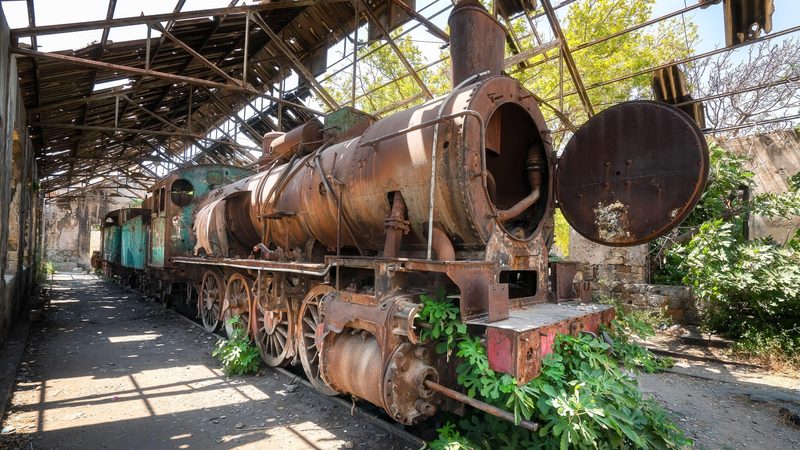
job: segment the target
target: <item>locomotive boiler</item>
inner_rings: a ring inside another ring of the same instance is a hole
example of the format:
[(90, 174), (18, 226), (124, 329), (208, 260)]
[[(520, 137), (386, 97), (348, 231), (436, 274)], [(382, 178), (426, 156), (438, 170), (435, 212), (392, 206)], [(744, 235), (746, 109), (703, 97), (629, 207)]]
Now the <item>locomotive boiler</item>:
[(191, 200), (191, 214), (174, 219), (191, 227), (181, 251), (166, 258), (179, 278), (197, 291), (197, 311), (205, 326), (214, 331), (226, 317), (238, 316), (253, 337), (267, 365), (301, 364), (310, 382), (324, 394), (351, 394), (379, 406), (398, 422), (410, 424), (467, 400), (456, 391), (453, 359), (435, 353), (430, 343), (420, 341), (415, 320), (422, 296), (442, 289), (458, 306), (471, 334), (483, 336), (491, 369), (513, 375), (521, 384), (537, 376), (557, 334), (595, 333), (614, 316), (611, 306), (582, 303), (568, 264), (549, 262), (554, 210), (558, 206), (572, 227), (591, 241), (614, 246), (637, 245), (658, 237), (680, 223), (697, 203), (708, 174), (708, 153), (703, 135), (689, 116), (665, 104), (642, 100), (613, 106), (588, 120), (557, 155), (536, 96), (515, 80), (502, 74), (505, 30), (477, 1), (458, 1), (450, 16), (453, 89), (447, 95), (380, 119), (347, 107), (286, 133), (265, 135), (259, 171), (227, 184), (216, 185)]

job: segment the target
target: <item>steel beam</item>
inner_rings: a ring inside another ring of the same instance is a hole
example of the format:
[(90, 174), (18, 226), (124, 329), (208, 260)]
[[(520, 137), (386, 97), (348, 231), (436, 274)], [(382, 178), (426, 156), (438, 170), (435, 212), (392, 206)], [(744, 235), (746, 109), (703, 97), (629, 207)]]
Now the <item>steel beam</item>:
[(168, 132), (156, 130), (133, 129), (129, 128), (85, 125), (77, 125), (69, 123), (37, 122), (33, 122), (28, 125), (36, 126), (66, 129), (107, 132), (119, 132), (142, 135), (165, 136), (176, 136), (194, 138), (202, 141), (206, 141), (218, 143), (232, 147), (237, 147), (249, 150), (259, 151), (263, 150), (259, 147), (255, 147), (247, 146), (232, 142), (200, 136), (184, 132)]
[(240, 81), (235, 79), (207, 59), (188, 45), (173, 35), (157, 22), (152, 24), (152, 27), (159, 31), (170, 40), (183, 49), (193, 57), (198, 60), (204, 65), (225, 79), (229, 83), (233, 85), (243, 85)]
[(448, 34), (429, 20), (420, 14), (401, 0), (390, 0), (402, 9), (410, 16), (419, 22), (423, 24), (430, 33), (447, 43), (449, 43), (450, 38)]
[[(760, 42), (766, 41), (791, 34), (800, 31), (800, 25), (799, 25), (751, 40), (737, 45), (733, 47), (722, 47), (703, 53), (694, 55), (678, 60), (648, 68), (632, 73), (620, 76), (616, 78), (592, 84), (586, 87), (587, 91), (593, 89), (625, 80), (653, 72), (653, 71), (669, 67), (673, 65), (678, 65), (683, 64), (708, 57), (718, 54), (731, 51)], [(572, 96), (578, 93), (577, 91), (564, 92), (564, 97)], [(547, 98), (546, 100), (551, 101), (558, 98)]]
[(367, 15), (372, 23), (376, 25), (406, 69), (426, 95), (428, 99), (432, 99), (433, 95), (406, 58), (394, 41), (389, 32), (371, 10), (365, 0), (361, 0), (361, 3), (365, 6), (364, 11)]
[(581, 101), (587, 113), (590, 118), (595, 114), (587, 92), (583, 84), (581, 77), (571, 53), (567, 41), (554, 10), (549, 0), (542, 0), (542, 4), (555, 36), (560, 42), (565, 63), (578, 93)]
[(263, 139), (263, 136), (249, 125), (238, 115), (238, 111), (235, 110), (235, 106), (230, 108), (216, 95), (214, 93), (207, 89), (207, 92), (212, 100), (214, 102), (220, 107), (222, 108), (225, 113), (229, 115), (231, 119), (238, 123), (249, 131), (255, 136), (259, 137), (259, 141)]
[(289, 61), (301, 77), (305, 79), (320, 98), (330, 109), (334, 110), (339, 109), (339, 105), (333, 98), (308, 70), (294, 54), (291, 50), (286, 47), (282, 40), (259, 15), (255, 14), (250, 18), (271, 38), (270, 44), (274, 44), (277, 48)]
[(268, 95), (252, 89), (240, 86), (234, 86), (222, 83), (180, 75), (104, 62), (55, 53), (35, 51), (21, 48), (12, 48), (11, 53), (41, 59), (49, 59), (72, 63), (79, 65), (144, 76), (163, 79), (175, 82), (182, 82), (194, 85), (246, 93), (261, 97), (297, 108), (305, 110), (317, 115), (324, 115), (325, 113), (306, 106)]

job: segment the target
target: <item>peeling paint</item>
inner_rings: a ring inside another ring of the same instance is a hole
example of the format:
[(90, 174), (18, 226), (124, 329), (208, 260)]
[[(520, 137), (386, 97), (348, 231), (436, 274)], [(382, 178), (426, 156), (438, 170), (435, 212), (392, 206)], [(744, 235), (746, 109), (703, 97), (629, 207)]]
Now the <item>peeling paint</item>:
[(177, 214), (173, 216), (172, 221), (173, 226), (172, 233), (170, 239), (174, 242), (185, 240), (183, 236), (185, 223), (184, 218), (180, 215)]
[(628, 229), (628, 205), (624, 204), (617, 200), (613, 203), (607, 204), (598, 203), (596, 208), (594, 209), (595, 221), (600, 239), (607, 242), (626, 242), (631, 236), (630, 232)]

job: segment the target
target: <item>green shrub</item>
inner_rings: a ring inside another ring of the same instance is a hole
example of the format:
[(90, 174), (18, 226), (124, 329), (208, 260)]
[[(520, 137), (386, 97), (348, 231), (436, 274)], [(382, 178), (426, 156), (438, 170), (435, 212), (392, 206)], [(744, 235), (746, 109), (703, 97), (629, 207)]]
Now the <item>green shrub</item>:
[(228, 322), (233, 328), (233, 332), (229, 339), (219, 339), (212, 354), (215, 357), (222, 363), (223, 372), (227, 375), (239, 375), (252, 374), (257, 372), (260, 366), (260, 354), (258, 348), (251, 343), (246, 331), (241, 325), (238, 316), (233, 316)]
[[(633, 352), (634, 344), (619, 334), (631, 329), (638, 329), (642, 324), (628, 325), (619, 320), (608, 331), (617, 338), (612, 346), (587, 334), (577, 337), (558, 335), (554, 344), (554, 352), (544, 358), (540, 375), (526, 384), (517, 385), (513, 377), (490, 370), (485, 348), (479, 338), (468, 335), (457, 326), (458, 316), (452, 316), (459, 309), (441, 296), (423, 298), (423, 315), (436, 318), (423, 335), (433, 339), (434, 330), (438, 330), (437, 350), (445, 352), (457, 347), (457, 380), (468, 395), (513, 412), (517, 423), (523, 419), (536, 421), (542, 427), (534, 433), (479, 411), (471, 410), (456, 424), (449, 423), (439, 429), (439, 438), (428, 445), (433, 449), (484, 449), (540, 448), (544, 449), (571, 448), (679, 448), (692, 443), (655, 401), (643, 397), (630, 371), (623, 371), (618, 361), (609, 352), (622, 358), (634, 357), (642, 360), (642, 354)], [(639, 368), (636, 360), (628, 360), (626, 367)]]
[(692, 288), (694, 294), (704, 304), (703, 325), (705, 329), (737, 340), (737, 349), (755, 356), (763, 356), (773, 362), (787, 362), (796, 367), (800, 367), (800, 240), (798, 233), (783, 246), (769, 239), (747, 240), (744, 231), (749, 215), (787, 218), (800, 215), (800, 173), (789, 178), (789, 190), (783, 193), (764, 193), (749, 197), (744, 195), (744, 190), (754, 188), (754, 173), (745, 169), (748, 159), (727, 152), (716, 145), (711, 145), (711, 171), (708, 184), (699, 204), (677, 231), (659, 241), (652, 248), (656, 260), (652, 280), (657, 283), (684, 284)]
[(684, 266), (686, 270), (685, 282), (692, 287), (696, 296), (706, 301), (705, 328), (737, 339), (737, 349), (753, 355), (768, 355), (772, 359), (780, 355), (791, 365), (800, 367), (800, 288), (800, 243), (794, 240), (784, 247), (769, 240), (741, 241), (735, 237), (735, 225), (718, 220), (702, 225), (699, 232), (685, 248)]

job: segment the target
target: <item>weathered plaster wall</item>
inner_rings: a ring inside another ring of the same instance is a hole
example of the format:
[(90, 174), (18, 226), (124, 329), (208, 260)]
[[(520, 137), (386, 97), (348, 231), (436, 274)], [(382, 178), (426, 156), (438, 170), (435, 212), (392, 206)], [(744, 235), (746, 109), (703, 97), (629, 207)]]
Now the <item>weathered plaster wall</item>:
[[(776, 193), (786, 191), (788, 186), (788, 179), (800, 171), (800, 133), (794, 130), (787, 130), (756, 136), (747, 136), (719, 142), (722, 147), (736, 154), (745, 156), (750, 160), (747, 168), (755, 173), (755, 188), (753, 194), (768, 192)], [(750, 238), (772, 236), (777, 242), (785, 242), (800, 226), (800, 218), (779, 218), (771, 219), (759, 216), (752, 216), (750, 220)]]
[(41, 214), (39, 196), (35, 183), (37, 178), (34, 154), (25, 123), (26, 114), (19, 93), (16, 60), (10, 57), (9, 48), (10, 37), (8, 27), (0, 10), (0, 299), (0, 349), (4, 345), (9, 331), (14, 322), (26, 316), (36, 275), (36, 264), (39, 247), (39, 221), (37, 217)]
[(45, 232), (45, 250), (47, 260), (53, 263), (57, 270), (72, 270), (78, 267), (86, 269), (90, 268), (92, 226), (101, 224), (104, 217), (110, 211), (127, 206), (131, 201), (117, 197), (108, 197), (99, 192), (88, 191), (80, 197), (74, 198), (57, 199), (46, 202), (44, 214)]

